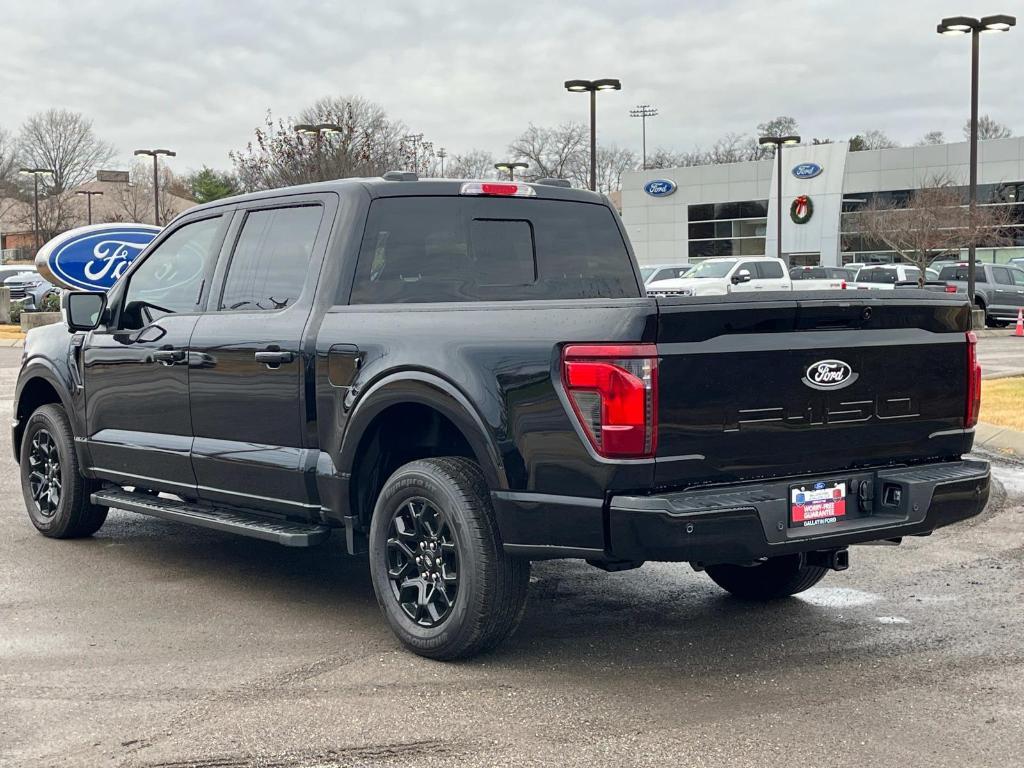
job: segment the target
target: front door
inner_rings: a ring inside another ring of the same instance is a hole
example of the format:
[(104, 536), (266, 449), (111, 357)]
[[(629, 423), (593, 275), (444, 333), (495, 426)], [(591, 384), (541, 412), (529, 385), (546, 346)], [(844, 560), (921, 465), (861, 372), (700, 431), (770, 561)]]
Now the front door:
[(306, 432), (305, 393), (307, 352), (302, 344), (334, 209), (329, 199), (314, 197), (262, 203), (275, 206), (245, 210), (229, 261), (218, 269), (209, 310), (199, 318), (190, 343), (190, 401), (194, 433), (193, 462), (200, 496), (210, 501), (312, 518), (319, 512), (312, 469), (316, 456)]
[(82, 352), (82, 373), (86, 396), (87, 435), (92, 468), (97, 476), (127, 485), (193, 495), (196, 484), (190, 458), (192, 435), (188, 395), (188, 346), (223, 239), (228, 216), (224, 214), (187, 222), (162, 236), (134, 269), (110, 292), (111, 323), (87, 335)]

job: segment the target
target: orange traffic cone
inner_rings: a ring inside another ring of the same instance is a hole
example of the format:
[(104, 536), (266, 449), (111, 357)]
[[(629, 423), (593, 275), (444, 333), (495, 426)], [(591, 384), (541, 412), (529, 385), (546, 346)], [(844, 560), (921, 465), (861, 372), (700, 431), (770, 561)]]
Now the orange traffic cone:
[(1017, 337), (1024, 337), (1024, 309), (1019, 308), (1018, 313), (1014, 335)]

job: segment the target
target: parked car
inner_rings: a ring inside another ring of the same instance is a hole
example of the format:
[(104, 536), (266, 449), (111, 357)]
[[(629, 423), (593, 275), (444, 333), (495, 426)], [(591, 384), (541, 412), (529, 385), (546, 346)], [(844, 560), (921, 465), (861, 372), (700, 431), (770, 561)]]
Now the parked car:
[(34, 266), (27, 264), (5, 264), (0, 266), (0, 285), (9, 277), (16, 275), (31, 273), (36, 273)]
[[(745, 599), (768, 600), (798, 593), (848, 565), (850, 545), (921, 535), (978, 514), (988, 499), (990, 475), (985, 461), (962, 458), (972, 447), (981, 387), (968, 301), (955, 295), (851, 294), (809, 302), (795, 295), (743, 293), (680, 299), (646, 297), (624, 227), (604, 196), (538, 183), (419, 180), (409, 172), (378, 179), (349, 179), (260, 192), (193, 207), (165, 228), (108, 292), (70, 292), (63, 303), (67, 323), (29, 331), (14, 395), (12, 441), (30, 521), (46, 537), (71, 539), (98, 531), (110, 507), (301, 547), (340, 534), (349, 553), (366, 552), (372, 584), (387, 623), (406, 648), (439, 660), (464, 657), (495, 646), (523, 615), (532, 559), (579, 558), (608, 572), (640, 567), (645, 560), (689, 562), (726, 590)], [(760, 280), (790, 283), (776, 258), (742, 258), (705, 261), (694, 270), (732, 287)]]
[(808, 266), (792, 267), (789, 274), (792, 281), (794, 290), (826, 290), (845, 289), (854, 281), (855, 273), (848, 269), (836, 267)]
[(60, 289), (37, 272), (31, 267), (29, 271), (25, 271), (8, 276), (4, 281), (4, 285), (9, 289), (12, 304), (16, 303), (20, 304), (23, 310), (33, 311), (40, 308), (45, 297), (54, 293), (58, 293)]
[[(864, 267), (858, 270), (854, 283), (847, 287), (860, 289), (881, 290), (890, 290), (900, 287), (920, 287), (921, 270), (917, 267), (904, 264), (885, 264)], [(944, 283), (939, 283), (939, 274), (930, 268), (925, 270), (925, 287), (944, 288)]]
[(641, 266), (641, 276), (645, 284), (662, 280), (684, 277), (694, 266), (690, 264), (662, 264), (660, 265), (647, 265)]
[[(977, 308), (985, 310), (986, 324), (997, 327), (1002, 327), (1015, 320), (1020, 309), (1024, 307), (1024, 269), (1008, 264), (1004, 265), (976, 262), (975, 277), (975, 303)], [(965, 262), (943, 268), (939, 277), (959, 293), (966, 295), (968, 284), (968, 266)]]
[(1015, 257), (1010, 259), (1008, 263), (1012, 266), (1024, 269), (1024, 257)]
[(698, 263), (685, 277), (648, 283), (646, 287), (648, 294), (658, 296), (698, 296), (723, 295), (734, 292), (781, 290), (791, 290), (792, 284), (783, 261), (774, 257), (753, 256), (747, 257), (711, 258)]

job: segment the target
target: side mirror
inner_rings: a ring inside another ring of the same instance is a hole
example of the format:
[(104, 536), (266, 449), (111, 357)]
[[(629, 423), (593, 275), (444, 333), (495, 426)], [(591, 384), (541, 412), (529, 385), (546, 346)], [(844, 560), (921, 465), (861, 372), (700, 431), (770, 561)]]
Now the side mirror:
[(95, 329), (99, 325), (106, 306), (107, 298), (105, 292), (92, 292), (76, 291), (65, 294), (63, 310), (65, 321), (70, 331), (87, 331)]
[(740, 269), (732, 278), (732, 283), (737, 284), (749, 282), (751, 279), (751, 275), (748, 269)]

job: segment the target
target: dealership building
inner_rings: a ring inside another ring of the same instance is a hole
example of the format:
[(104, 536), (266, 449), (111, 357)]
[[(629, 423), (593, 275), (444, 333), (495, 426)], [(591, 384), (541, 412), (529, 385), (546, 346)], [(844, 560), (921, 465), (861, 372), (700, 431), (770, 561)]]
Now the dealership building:
[[(849, 214), (877, 200), (905, 204), (915, 190), (938, 178), (966, 187), (968, 179), (969, 146), (967, 142), (851, 152), (847, 142), (790, 146), (782, 148), (782, 247), (792, 264), (836, 266), (852, 262), (897, 262), (900, 257), (855, 232), (855, 218)], [(775, 255), (777, 251), (777, 162), (771, 158), (759, 161), (650, 170), (624, 174), (621, 200), (622, 217), (641, 264), (684, 263), (715, 256)], [(979, 260), (1001, 262), (1024, 255), (1024, 137), (979, 142), (978, 204), (1010, 206), (1016, 224), (1007, 232), (1014, 243), (1008, 247), (976, 249)]]

